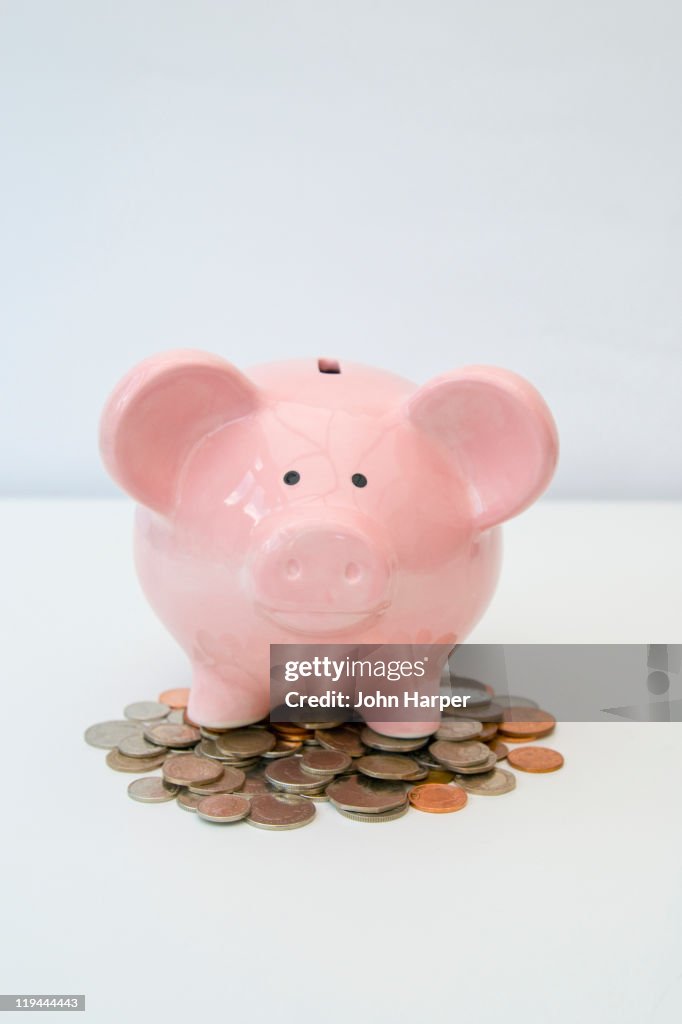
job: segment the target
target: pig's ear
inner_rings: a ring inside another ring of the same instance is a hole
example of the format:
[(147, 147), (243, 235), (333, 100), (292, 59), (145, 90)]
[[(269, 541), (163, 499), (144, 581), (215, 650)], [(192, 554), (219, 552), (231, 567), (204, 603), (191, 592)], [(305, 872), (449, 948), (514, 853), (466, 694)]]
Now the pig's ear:
[(255, 386), (230, 363), (208, 353), (184, 350), (165, 353), (148, 359), (130, 371), (113, 392), (103, 412), (100, 431), (100, 446), (104, 464), (117, 483), (140, 503), (161, 512), (168, 512), (173, 506), (179, 474), (190, 451), (204, 437), (221, 426), (250, 414), (258, 407), (259, 399)]
[(513, 373), (493, 367), (471, 366), (436, 378), (419, 389), (408, 400), (407, 413), (415, 426), (436, 438), (447, 447), (472, 486), (475, 496), (476, 524), (481, 529), (492, 527), (516, 515), (533, 502), (549, 484), (555, 468), (558, 454), (558, 437), (552, 416), (540, 395), (527, 381)]

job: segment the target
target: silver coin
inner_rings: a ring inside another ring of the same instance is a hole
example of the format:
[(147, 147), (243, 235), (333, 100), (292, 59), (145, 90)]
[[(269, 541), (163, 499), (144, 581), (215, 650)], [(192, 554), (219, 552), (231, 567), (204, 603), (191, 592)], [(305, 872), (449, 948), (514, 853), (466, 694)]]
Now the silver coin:
[(426, 778), (429, 774), (429, 770), (419, 765), (417, 765), (414, 772), (408, 776), (405, 776), (403, 781), (410, 782), (415, 782), (420, 781)]
[(496, 768), (491, 771), (483, 774), (473, 775), (461, 775), (455, 772), (454, 781), (469, 793), (479, 795), (496, 796), (508, 793), (515, 789), (516, 779), (512, 772), (504, 769)]
[(159, 746), (148, 742), (141, 733), (135, 733), (123, 738), (119, 743), (117, 748), (122, 755), (135, 758), (159, 756), (159, 754), (166, 752), (165, 748)]
[(419, 766), (429, 771), (440, 771), (443, 767), (441, 763), (431, 756), (427, 749), (426, 751), (419, 751), (414, 753), (414, 759)]
[(297, 755), (289, 758), (280, 760), (267, 765), (265, 769), (265, 778), (276, 788), (292, 793), (297, 793), (317, 790), (333, 780), (334, 775), (313, 775), (304, 771), (301, 762), (301, 757)]
[(437, 740), (429, 746), (429, 752), (434, 758), (447, 768), (455, 770), (459, 767), (467, 767), (483, 763), (489, 758), (490, 752), (486, 745), (477, 741), (454, 742), (443, 740)]
[(274, 747), (277, 741), (275, 735), (266, 730), (246, 728), (231, 730), (216, 737), (215, 742), (219, 752), (238, 758), (248, 758), (260, 756)]
[(196, 745), (200, 739), (200, 731), (192, 726), (161, 722), (147, 727), (144, 731), (144, 737), (151, 743), (170, 748), (188, 748)]
[(138, 722), (151, 722), (164, 719), (169, 715), (170, 709), (168, 705), (157, 702), (144, 701), (131, 704), (124, 709), (124, 715), (127, 719)]
[(227, 760), (226, 756), (219, 751), (214, 741), (207, 739), (202, 739), (194, 750), (194, 752), (212, 760), (223, 761)]
[(361, 740), (367, 747), (384, 752), (404, 753), (417, 750), (425, 746), (429, 741), (430, 735), (406, 738), (384, 736), (369, 727), (364, 727), (360, 735)]
[(501, 707), (498, 703), (493, 701), (484, 707), (478, 706), (474, 707), (446, 709), (449, 717), (453, 717), (458, 719), (475, 720), (484, 723), (500, 723), (503, 719), (505, 709)]
[(442, 722), (439, 728), (435, 734), (435, 740), (442, 740), (458, 742), (475, 739), (481, 735), (483, 731), (483, 725), (480, 721), (457, 719), (449, 719)]
[(341, 815), (351, 820), (367, 823), (383, 823), (398, 819), (405, 815), (410, 807), (407, 801), (405, 804), (391, 811), (380, 813), (364, 813), (351, 811), (338, 807), (336, 808)]
[(457, 769), (451, 768), (450, 771), (455, 771), (459, 774), (468, 775), (472, 775), (486, 773), (493, 769), (496, 765), (499, 758), (495, 752), (489, 750), (489, 755), (486, 761), (476, 765), (464, 766), (459, 766)]
[(338, 808), (363, 813), (384, 813), (403, 805), (407, 797), (407, 786), (402, 782), (384, 781), (361, 775), (353, 775), (339, 778), (327, 786), (326, 792), (331, 802)]
[(117, 748), (119, 743), (127, 736), (141, 733), (141, 727), (137, 724), (127, 720), (113, 720), (92, 725), (84, 732), (85, 742), (94, 747), (102, 749), (112, 749)]
[(210, 740), (215, 740), (221, 735), (230, 730), (224, 729), (225, 730), (214, 729), (207, 727), (203, 726), (199, 726), (199, 730), (202, 738)]
[(153, 758), (139, 758), (141, 757), (130, 758), (123, 755), (116, 749), (111, 749), (106, 756), (106, 762), (109, 767), (116, 771), (137, 774), (148, 771), (152, 771), (160, 767), (164, 764), (166, 757), (165, 752)]
[(166, 722), (174, 724), (186, 724), (184, 716), (184, 709), (172, 709), (169, 713), (165, 720)]
[(419, 766), (410, 758), (393, 754), (377, 754), (373, 755), (366, 755), (355, 762), (355, 766), (360, 773), (373, 778), (397, 781), (409, 779), (419, 770)]
[(280, 793), (254, 795), (251, 800), (251, 810), (246, 820), (248, 824), (259, 828), (271, 830), (289, 830), (307, 825), (314, 819), (316, 811), (314, 803), (301, 797)]
[(190, 792), (206, 795), (236, 792), (244, 785), (246, 777), (244, 771), (228, 766), (223, 769), (223, 774), (215, 781), (208, 783), (190, 784), (188, 788)]
[(136, 801), (146, 803), (159, 803), (171, 801), (176, 797), (179, 791), (177, 786), (166, 783), (161, 777), (148, 777), (134, 780), (129, 784), (127, 791), (129, 796)]
[(269, 751), (263, 753), (261, 757), (266, 760), (274, 760), (286, 757), (291, 756), (302, 748), (302, 743), (297, 743), (293, 744), (287, 741), (283, 741), (278, 739), (276, 745)]
[(218, 823), (232, 823), (245, 818), (250, 811), (251, 801), (244, 796), (236, 794), (221, 793), (206, 796), (201, 800), (196, 809), (198, 816), (207, 821)]

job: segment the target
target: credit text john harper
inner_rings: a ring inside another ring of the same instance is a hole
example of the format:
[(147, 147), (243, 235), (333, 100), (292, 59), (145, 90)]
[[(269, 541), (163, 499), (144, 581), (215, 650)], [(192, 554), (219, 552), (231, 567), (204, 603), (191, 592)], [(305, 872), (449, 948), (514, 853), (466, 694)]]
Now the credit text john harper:
[(295, 691), (288, 691), (285, 696), (285, 705), (291, 708), (341, 708), (345, 709), (376, 708), (410, 709), (419, 708), (439, 708), (442, 712), (446, 707), (466, 708), (470, 695), (451, 696), (444, 694), (429, 695), (421, 694), (417, 691), (404, 691), (402, 695), (394, 694), (386, 694), (379, 691), (372, 693), (364, 693), (360, 691), (353, 695), (334, 690), (329, 690), (317, 695), (308, 695)]

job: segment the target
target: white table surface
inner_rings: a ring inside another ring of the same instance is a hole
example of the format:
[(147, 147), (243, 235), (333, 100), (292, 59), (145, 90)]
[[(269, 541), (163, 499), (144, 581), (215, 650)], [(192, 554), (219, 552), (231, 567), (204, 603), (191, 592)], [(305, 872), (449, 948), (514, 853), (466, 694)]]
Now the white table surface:
[[(144, 806), (126, 798), (130, 777), (106, 769), (103, 752), (84, 745), (81, 732), (93, 722), (120, 717), (124, 704), (188, 682), (184, 658), (148, 608), (136, 584), (130, 552), (131, 506), (123, 501), (1, 502), (3, 672), (2, 743), (4, 827), (0, 853), (0, 992), (86, 993), (86, 1018), (98, 1021), (364, 1021), (571, 1022), (678, 1022), (682, 1013), (682, 826), (681, 724), (560, 724), (550, 742), (565, 754), (566, 767), (552, 776), (519, 776), (517, 791), (500, 799), (473, 798), (458, 815), (432, 816), (413, 812), (390, 825), (370, 827), (348, 821), (323, 804), (312, 827), (284, 833), (211, 826), (171, 804)], [(487, 615), (470, 639), (482, 642), (682, 642), (682, 504), (541, 503), (506, 528), (506, 559), (500, 588)]]

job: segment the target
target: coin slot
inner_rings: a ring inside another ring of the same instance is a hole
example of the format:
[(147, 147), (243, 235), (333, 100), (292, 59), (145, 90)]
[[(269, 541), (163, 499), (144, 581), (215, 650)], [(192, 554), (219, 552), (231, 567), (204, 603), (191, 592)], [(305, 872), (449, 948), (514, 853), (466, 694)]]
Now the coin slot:
[(318, 358), (318, 369), (320, 373), (331, 374), (341, 374), (341, 369), (338, 360), (325, 358)]

